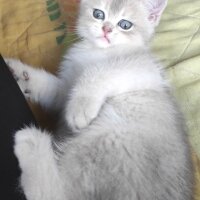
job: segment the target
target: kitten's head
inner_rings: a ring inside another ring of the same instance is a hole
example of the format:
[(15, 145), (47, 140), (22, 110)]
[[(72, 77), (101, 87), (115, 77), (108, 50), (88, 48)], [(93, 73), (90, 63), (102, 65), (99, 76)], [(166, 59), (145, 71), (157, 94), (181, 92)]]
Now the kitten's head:
[(78, 20), (77, 28), (79, 36), (90, 42), (95, 46), (103, 48), (111, 47), (123, 44), (124, 45), (130, 45), (140, 46), (145, 44), (145, 42), (149, 40), (154, 31), (154, 29), (158, 24), (162, 13), (167, 4), (167, 0), (80, 0), (80, 12)]

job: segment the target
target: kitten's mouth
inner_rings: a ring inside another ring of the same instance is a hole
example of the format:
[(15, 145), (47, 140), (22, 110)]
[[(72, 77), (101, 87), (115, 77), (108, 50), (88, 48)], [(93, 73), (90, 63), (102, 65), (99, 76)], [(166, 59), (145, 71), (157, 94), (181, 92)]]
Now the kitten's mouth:
[(109, 44), (110, 42), (110, 41), (106, 35), (104, 35), (103, 37)]
[(110, 44), (111, 43), (109, 38), (105, 35), (103, 36), (98, 37), (98, 39), (100, 39), (104, 41), (105, 41)]

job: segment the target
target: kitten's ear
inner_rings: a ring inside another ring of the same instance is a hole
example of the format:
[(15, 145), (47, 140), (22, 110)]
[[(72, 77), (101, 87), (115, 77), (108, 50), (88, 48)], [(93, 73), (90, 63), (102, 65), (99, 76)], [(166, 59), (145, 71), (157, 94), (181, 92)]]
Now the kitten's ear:
[(158, 25), (162, 14), (167, 4), (167, 0), (142, 0), (149, 13), (149, 17), (148, 18), (151, 23), (155, 26), (157, 26)]

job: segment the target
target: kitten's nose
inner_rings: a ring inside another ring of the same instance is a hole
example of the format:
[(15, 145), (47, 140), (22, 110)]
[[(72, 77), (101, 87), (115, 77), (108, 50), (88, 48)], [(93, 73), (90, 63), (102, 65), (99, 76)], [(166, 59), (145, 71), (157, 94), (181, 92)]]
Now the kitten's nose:
[(108, 25), (104, 25), (102, 28), (102, 30), (103, 30), (105, 34), (112, 32), (112, 28)]

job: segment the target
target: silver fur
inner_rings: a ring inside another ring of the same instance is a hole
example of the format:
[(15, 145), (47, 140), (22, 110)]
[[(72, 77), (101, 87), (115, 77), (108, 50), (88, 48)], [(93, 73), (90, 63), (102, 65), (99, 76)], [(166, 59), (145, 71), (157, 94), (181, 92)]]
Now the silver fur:
[[(28, 200), (191, 200), (193, 185), (192, 165), (189, 146), (185, 129), (184, 121), (170, 92), (169, 85), (164, 77), (162, 68), (147, 49), (147, 43), (160, 19), (161, 14), (166, 5), (167, 0), (82, 0), (77, 28), (82, 41), (74, 45), (64, 57), (58, 76), (54, 76), (44, 71), (34, 69), (16, 60), (6, 60), (18, 78), (18, 83), (23, 92), (29, 88), (29, 93), (24, 95), (47, 108), (61, 110), (63, 114), (63, 122), (57, 132), (63, 138), (62, 142), (55, 141), (46, 131), (42, 131), (32, 127), (17, 132), (15, 139), (15, 153), (18, 159), (22, 170), (21, 185)], [(106, 22), (112, 23), (113, 31), (108, 35), (110, 43), (98, 37), (102, 34), (101, 26), (105, 23), (93, 19), (92, 14), (93, 8), (103, 9), (106, 14)], [(119, 29), (115, 24), (121, 17), (126, 17), (134, 23), (134, 28), (126, 32)], [(24, 71), (29, 77), (28, 81), (23, 77)], [(73, 132), (71, 137), (68, 133), (68, 128)]]

